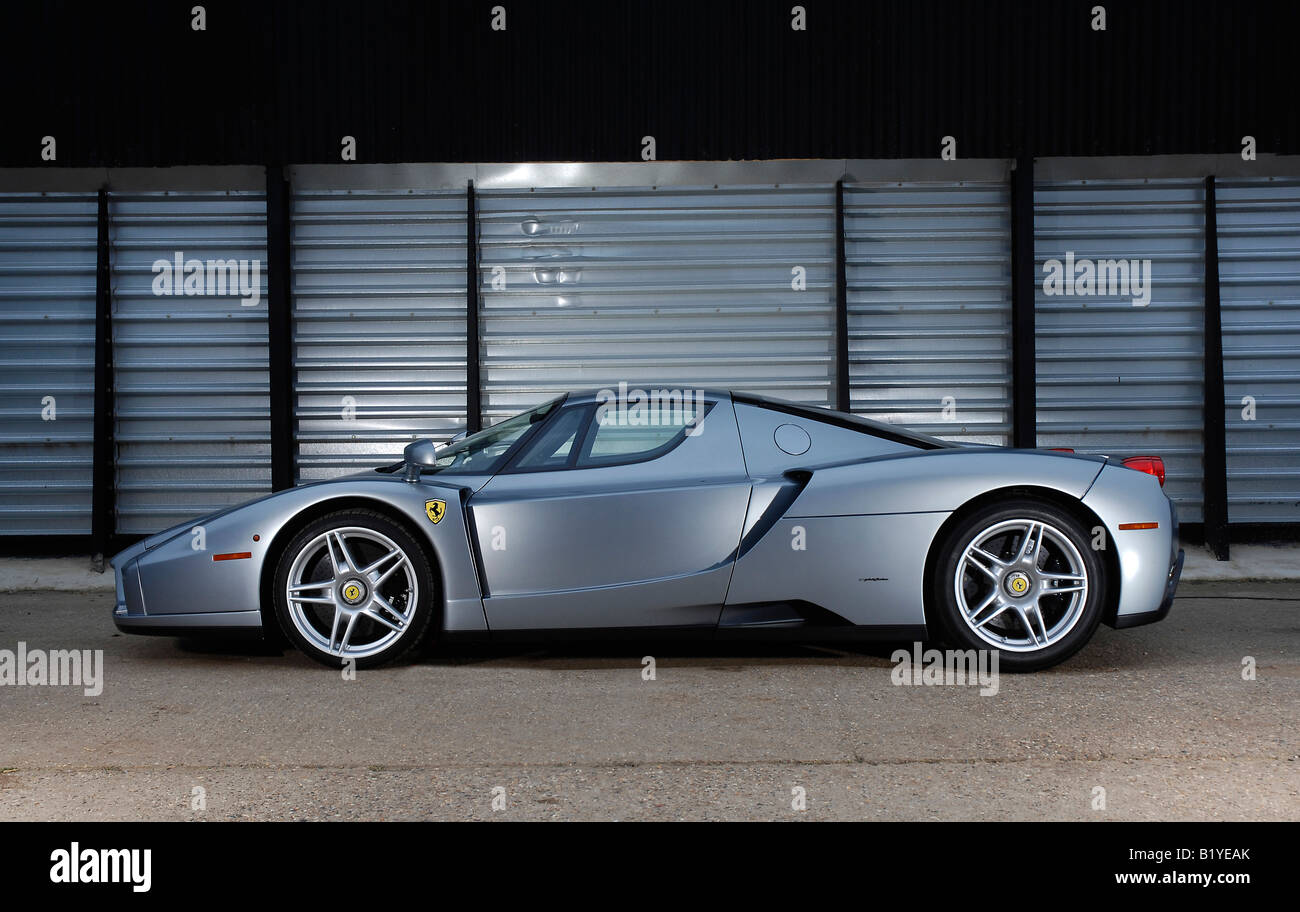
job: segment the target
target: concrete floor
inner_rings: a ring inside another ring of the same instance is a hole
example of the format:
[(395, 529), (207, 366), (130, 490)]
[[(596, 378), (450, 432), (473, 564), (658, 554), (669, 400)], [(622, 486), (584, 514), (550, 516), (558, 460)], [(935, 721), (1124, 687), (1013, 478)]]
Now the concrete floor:
[[(19, 592), (0, 597), (0, 649), (103, 649), (104, 692), (91, 698), (75, 687), (0, 686), (0, 820), (13, 819), (1289, 819), (1300, 819), (1300, 593), (1294, 583), (1188, 583), (1165, 623), (1123, 632), (1102, 627), (1089, 647), (1062, 667), (1031, 675), (1002, 675), (997, 696), (980, 697), (977, 687), (902, 687), (891, 684), (893, 645), (863, 648), (660, 643), (535, 647), (440, 647), (418, 665), (360, 672), (351, 682), (291, 651), (118, 635), (110, 620), (112, 592)], [(656, 656), (657, 680), (642, 681), (644, 655)], [(1257, 679), (1242, 680), (1242, 661), (1254, 657)], [(805, 794), (806, 811), (791, 808), (796, 787)], [(1093, 809), (1097, 787), (1105, 789), (1106, 809)], [(492, 810), (495, 789), (504, 789), (504, 810)], [(196, 788), (203, 790), (204, 809), (191, 807)]]

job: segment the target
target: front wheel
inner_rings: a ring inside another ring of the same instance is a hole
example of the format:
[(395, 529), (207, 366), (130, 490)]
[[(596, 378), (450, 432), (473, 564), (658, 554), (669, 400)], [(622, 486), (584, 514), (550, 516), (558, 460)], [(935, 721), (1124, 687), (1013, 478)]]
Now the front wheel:
[(381, 513), (368, 510), (350, 510), (333, 513), (313, 521), (293, 537), (280, 557), (275, 578), (275, 613), (286, 635), (308, 656), (329, 666), (371, 667), (396, 660), (410, 653), (427, 638), (433, 626), (434, 607), (433, 574), (426, 554), (408, 531)]
[(1046, 502), (1024, 499), (982, 508), (959, 522), (944, 539), (936, 565), (936, 609), (944, 634), (963, 647), (999, 651), (999, 666), (1011, 671), (1040, 669), (1054, 665), (1074, 654), (1090, 639), (1100, 621), (1106, 589), (1103, 563), (1091, 547), (1085, 527), (1066, 511)]

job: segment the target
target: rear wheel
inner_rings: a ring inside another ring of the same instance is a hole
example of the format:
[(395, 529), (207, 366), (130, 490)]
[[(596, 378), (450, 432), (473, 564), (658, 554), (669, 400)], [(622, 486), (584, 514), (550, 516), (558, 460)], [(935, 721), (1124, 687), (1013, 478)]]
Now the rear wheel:
[(1100, 621), (1106, 589), (1103, 563), (1091, 548), (1086, 528), (1069, 513), (1050, 503), (1025, 499), (983, 508), (960, 521), (944, 540), (936, 566), (936, 611), (946, 636), (965, 648), (997, 649), (1000, 667), (1010, 670), (1033, 670), (1057, 664), (1075, 653), (1090, 639)]
[(422, 644), (433, 628), (434, 578), (427, 556), (409, 532), (383, 514), (365, 509), (335, 512), (311, 522), (291, 540), (280, 557), (275, 578), (275, 609), (280, 625), (290, 640), (311, 658), (336, 668), (352, 662), (357, 667), (371, 667), (400, 659)]

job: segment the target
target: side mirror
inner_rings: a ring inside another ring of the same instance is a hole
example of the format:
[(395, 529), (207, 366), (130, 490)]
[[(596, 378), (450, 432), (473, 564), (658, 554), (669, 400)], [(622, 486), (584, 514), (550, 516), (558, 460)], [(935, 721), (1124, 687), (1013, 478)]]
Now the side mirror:
[(418, 481), (423, 468), (436, 466), (437, 460), (437, 446), (432, 439), (427, 438), (412, 442), (404, 448), (404, 459), (406, 466), (406, 473), (405, 480), (413, 483)]

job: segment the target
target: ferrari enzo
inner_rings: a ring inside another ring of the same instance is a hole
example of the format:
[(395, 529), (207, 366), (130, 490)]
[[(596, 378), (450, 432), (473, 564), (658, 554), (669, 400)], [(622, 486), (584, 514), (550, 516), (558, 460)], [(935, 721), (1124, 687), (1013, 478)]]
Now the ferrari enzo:
[(617, 394), (607, 390), (570, 393), (446, 445), (415, 441), (398, 464), (279, 492), (152, 535), (115, 555), (115, 624), (125, 632), (189, 636), (207, 632), (283, 635), (309, 656), (328, 665), (366, 667), (407, 657), (435, 638), (686, 632), (693, 635), (906, 640), (939, 639), (959, 648), (997, 650), (1002, 669), (1027, 670), (1058, 664), (1084, 646), (1101, 622), (1120, 629), (1161, 620), (1170, 608), (1182, 565), (1175, 510), (1163, 491), (1164, 465), (1158, 456), (1113, 459), (1058, 451), (958, 445), (859, 417), (753, 395), (720, 391)]

